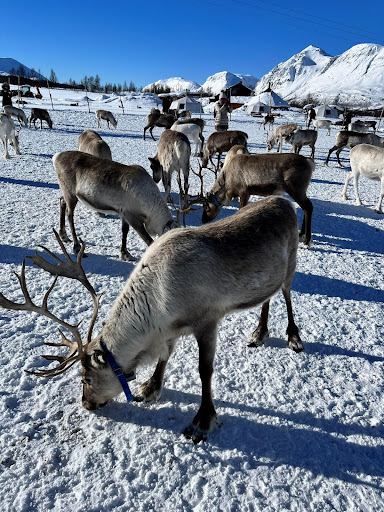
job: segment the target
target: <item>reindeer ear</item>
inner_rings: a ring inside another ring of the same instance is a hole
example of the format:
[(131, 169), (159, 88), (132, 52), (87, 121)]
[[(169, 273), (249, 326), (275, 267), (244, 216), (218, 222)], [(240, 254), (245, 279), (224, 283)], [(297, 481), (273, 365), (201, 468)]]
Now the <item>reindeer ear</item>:
[(105, 354), (102, 351), (96, 350), (95, 351), (92, 355), (92, 360), (97, 367), (103, 367), (107, 365), (107, 362)]

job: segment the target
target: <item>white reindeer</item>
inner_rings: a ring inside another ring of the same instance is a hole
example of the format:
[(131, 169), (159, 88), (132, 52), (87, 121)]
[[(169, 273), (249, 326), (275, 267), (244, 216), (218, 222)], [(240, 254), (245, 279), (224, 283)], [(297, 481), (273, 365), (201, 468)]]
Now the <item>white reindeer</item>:
[(25, 276), (25, 261), (18, 277), (25, 299), (25, 303), (15, 303), (0, 294), (0, 306), (9, 309), (33, 311), (49, 318), (57, 323), (72, 335), (74, 342), (62, 332), (60, 345), (70, 348), (68, 356), (48, 356), (47, 359), (59, 361), (57, 367), (30, 372), (43, 377), (58, 376), (80, 360), (82, 366), (83, 406), (88, 410), (96, 410), (124, 391), (128, 402), (134, 398), (127, 382), (135, 378), (136, 368), (151, 357), (159, 359), (153, 375), (141, 385), (134, 399), (147, 401), (160, 399), (166, 366), (179, 337), (188, 334), (195, 335), (199, 349), (199, 370), (202, 388), (200, 407), (191, 423), (183, 432), (196, 443), (204, 440), (218, 422), (211, 387), (218, 326), (221, 319), (231, 312), (252, 308), (262, 303), (260, 319), (249, 346), (256, 347), (263, 345), (268, 336), (268, 315), (270, 298), (281, 289), (285, 300), (288, 319), (287, 335), (289, 348), (296, 352), (304, 350), (298, 328), (294, 321), (290, 290), (295, 271), (298, 240), (296, 212), (288, 200), (280, 197), (270, 197), (247, 206), (234, 215), (210, 225), (173, 230), (159, 239), (150, 247), (134, 270), (114, 305), (98, 336), (92, 340), (92, 332), (97, 318), (99, 299), (81, 267), (83, 244), (76, 262), (71, 260), (58, 236), (65, 257), (64, 261), (49, 251), (58, 264), (53, 263), (36, 254), (32, 259), (35, 264), (53, 275), (76, 279), (84, 285), (92, 297), (94, 308), (87, 334), (87, 343), (83, 345), (78, 323), (73, 326), (48, 310), (48, 298), (56, 282), (57, 276), (45, 295), (41, 306), (34, 303), (27, 288)]
[(359, 144), (351, 149), (350, 154), (351, 171), (347, 176), (342, 194), (342, 198), (346, 200), (347, 198), (347, 189), (349, 181), (353, 178), (354, 187), (356, 198), (356, 205), (360, 206), (362, 204), (359, 196), (358, 185), (359, 176), (361, 175), (373, 180), (381, 182), (381, 189), (378, 203), (375, 208), (376, 213), (383, 213), (381, 206), (384, 195), (384, 148), (377, 147), (366, 144)]
[(332, 125), (332, 121), (331, 120), (321, 119), (313, 119), (312, 122), (315, 129), (316, 130), (323, 128), (327, 129), (327, 133), (326, 135), (330, 136), (330, 130)]
[(100, 121), (102, 119), (106, 121), (109, 129), (110, 129), (110, 122), (116, 129), (117, 125), (117, 121), (113, 115), (112, 112), (105, 110), (99, 109), (101, 110), (96, 110), (96, 116), (98, 127), (99, 128), (101, 128)]
[(20, 155), (18, 137), (16, 134), (16, 130), (15, 125), (13, 121), (9, 115), (5, 113), (0, 113), (0, 137), (2, 141), (4, 149), (4, 158), (7, 159), (9, 158), (8, 145), (8, 140), (13, 147), (16, 155)]
[(171, 127), (170, 129), (186, 135), (191, 142), (192, 140), (195, 144), (195, 151), (194, 156), (201, 156), (204, 142), (204, 137), (202, 136), (200, 127), (196, 124), (192, 123), (179, 123), (177, 120)]
[(7, 105), (3, 107), (3, 111), (10, 116), (15, 118), (18, 119), (20, 127), (21, 127), (23, 123), (25, 127), (28, 127), (28, 121), (26, 116), (23, 110), (19, 108), (9, 105)]

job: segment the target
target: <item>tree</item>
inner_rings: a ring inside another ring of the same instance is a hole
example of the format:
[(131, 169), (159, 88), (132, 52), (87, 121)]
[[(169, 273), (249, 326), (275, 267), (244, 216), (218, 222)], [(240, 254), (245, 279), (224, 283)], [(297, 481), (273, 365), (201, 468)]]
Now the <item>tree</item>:
[(58, 81), (57, 76), (53, 69), (51, 69), (50, 74), (49, 81), (52, 82), (57, 83)]
[(129, 88), (127, 89), (131, 92), (135, 92), (137, 89), (134, 83), (132, 82), (134, 81), (130, 81)]
[(17, 75), (23, 77), (25, 77), (26, 72), (25, 67), (21, 64), (20, 64), (17, 70)]
[(96, 92), (101, 90), (100, 76), (97, 74), (96, 74), (94, 83), (95, 87)]

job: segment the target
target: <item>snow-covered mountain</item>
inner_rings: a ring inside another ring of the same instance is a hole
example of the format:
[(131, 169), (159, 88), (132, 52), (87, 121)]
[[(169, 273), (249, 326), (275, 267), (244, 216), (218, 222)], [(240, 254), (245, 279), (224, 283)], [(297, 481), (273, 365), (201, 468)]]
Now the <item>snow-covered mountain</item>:
[(312, 77), (298, 93), (303, 100), (309, 92), (315, 98), (322, 98), (329, 103), (346, 104), (350, 106), (367, 108), (372, 107), (378, 108), (384, 104), (384, 47), (380, 45), (367, 43), (354, 46), (333, 60), (331, 64), (316, 76)]
[(198, 90), (202, 86), (196, 82), (179, 77), (171, 77), (173, 78), (159, 80), (153, 83), (149, 84), (143, 88), (143, 92), (151, 92), (155, 86), (157, 89), (169, 89), (172, 91), (182, 91), (189, 90), (193, 92)]
[(215, 95), (219, 94), (221, 90), (224, 90), (237, 84), (241, 80), (245, 86), (253, 89), (258, 80), (257, 78), (252, 75), (234, 74), (228, 71), (222, 71), (208, 77), (207, 79), (201, 87), (203, 92), (211, 95)]
[(316, 102), (335, 103), (352, 107), (377, 108), (384, 103), (384, 47), (377, 44), (364, 43), (354, 46), (339, 56), (333, 57), (329, 55), (321, 49), (311, 46), (278, 65), (260, 79), (255, 89), (255, 94), (259, 94), (267, 88), (270, 82), (274, 91), (288, 101), (306, 101), (310, 98)]
[(24, 73), (23, 76), (27, 78), (32, 78), (32, 77), (40, 79), (46, 79), (47, 78), (35, 71), (16, 60), (12, 58), (0, 58), (0, 74), (5, 75), (13, 74), (17, 74), (20, 70), (24, 69)]
[(328, 67), (334, 58), (329, 55), (321, 49), (313, 46), (309, 46), (286, 61), (281, 63), (276, 66), (268, 73), (262, 77), (255, 87), (255, 94), (259, 94), (265, 91), (271, 82), (274, 90), (283, 97), (288, 100), (296, 97), (297, 92), (306, 85), (308, 81)]

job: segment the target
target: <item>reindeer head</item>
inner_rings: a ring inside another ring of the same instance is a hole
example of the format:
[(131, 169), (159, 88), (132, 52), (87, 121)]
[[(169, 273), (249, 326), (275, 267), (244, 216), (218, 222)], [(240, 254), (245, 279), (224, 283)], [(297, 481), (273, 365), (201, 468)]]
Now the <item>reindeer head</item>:
[(210, 192), (206, 194), (205, 199), (203, 203), (203, 208), (202, 221), (204, 224), (214, 220), (219, 213), (222, 205), (224, 204), (225, 194), (225, 175), (222, 171), (219, 176), (215, 182)]
[[(60, 245), (65, 257), (65, 262), (49, 250), (42, 247), (58, 264), (51, 263), (37, 253), (31, 258), (34, 264), (55, 276), (53, 282), (44, 297), (41, 306), (36, 305), (32, 300), (28, 292), (25, 275), (25, 259), (23, 263), (20, 275), (16, 274), (25, 299), (25, 303), (16, 303), (7, 299), (0, 292), (0, 307), (17, 310), (32, 311), (47, 317), (52, 320), (71, 333), (75, 341), (70, 341), (59, 328), (61, 339), (59, 343), (44, 342), (49, 346), (64, 346), (70, 349), (66, 356), (52, 355), (43, 355), (46, 360), (59, 362), (56, 367), (48, 369), (41, 369), (27, 372), (42, 377), (52, 377), (57, 376), (66, 371), (79, 361), (82, 367), (83, 399), (82, 397), (83, 406), (89, 410), (95, 410), (104, 405), (111, 399), (121, 393), (122, 389), (119, 381), (114, 374), (110, 358), (111, 354), (103, 342), (102, 333), (92, 341), (92, 332), (97, 317), (100, 298), (88, 280), (81, 265), (81, 260), (84, 253), (85, 246), (83, 242), (75, 262), (70, 258), (58, 234), (54, 231), (56, 238)], [(66, 322), (48, 310), (48, 298), (56, 283), (59, 276), (77, 280), (83, 284), (91, 296), (93, 303), (93, 312), (87, 334), (87, 342), (83, 344), (79, 328), (80, 323), (73, 325)], [(131, 376), (135, 374), (130, 371)]]
[(154, 158), (148, 157), (149, 161), (150, 161), (150, 165), (155, 183), (159, 183), (162, 178), (162, 173), (163, 169), (158, 159), (155, 156)]

